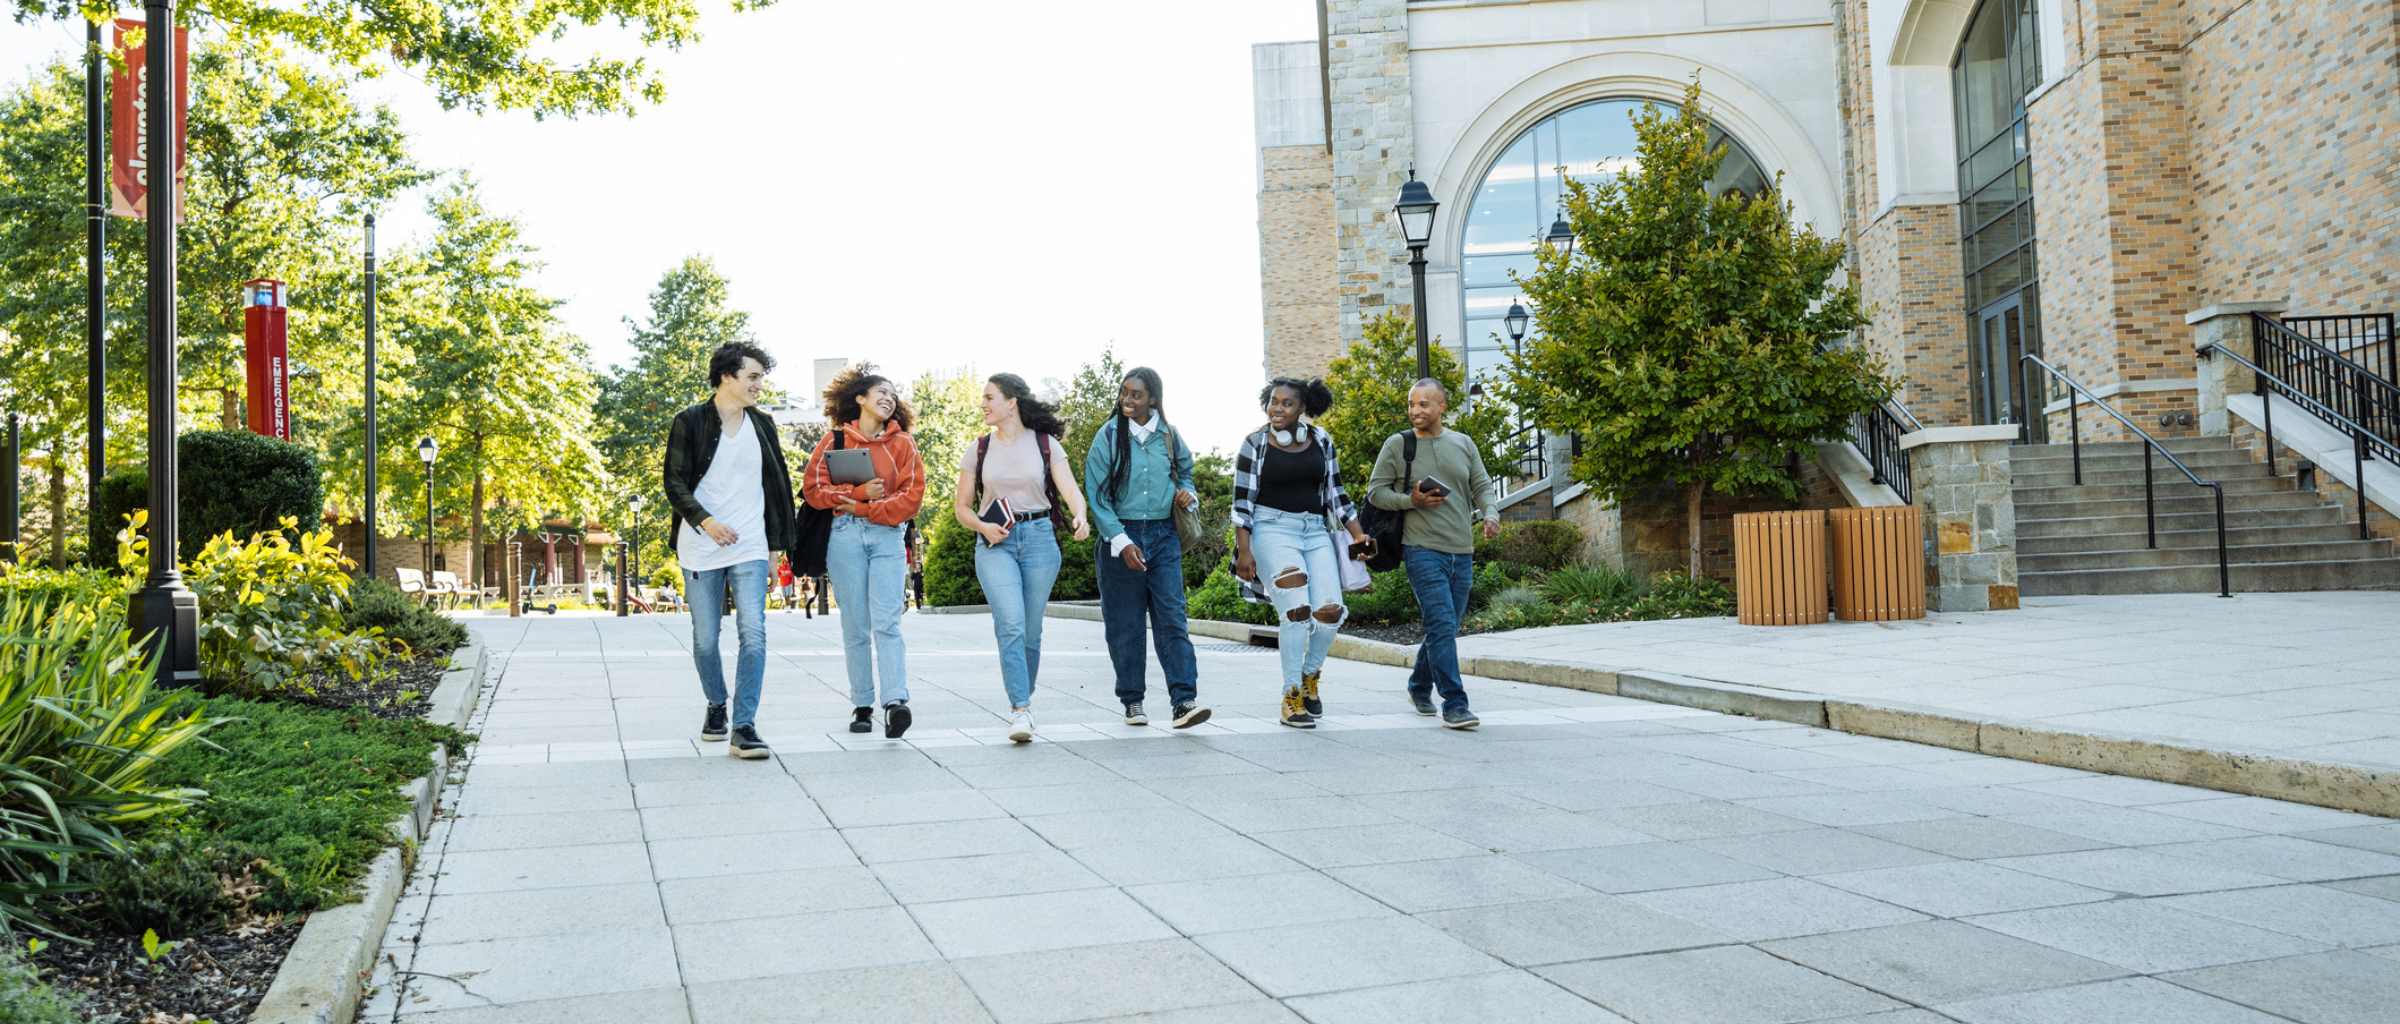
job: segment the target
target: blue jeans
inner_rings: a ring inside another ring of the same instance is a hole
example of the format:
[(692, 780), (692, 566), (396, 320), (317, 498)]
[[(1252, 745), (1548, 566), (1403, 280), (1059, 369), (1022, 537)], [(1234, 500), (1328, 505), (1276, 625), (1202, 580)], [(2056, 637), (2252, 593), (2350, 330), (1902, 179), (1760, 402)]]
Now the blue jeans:
[(856, 515), (837, 515), (827, 543), (827, 565), (834, 597), (842, 609), (841, 626), (848, 679), (853, 707), (875, 707), (879, 673), (883, 704), (907, 700), (905, 644), (898, 625), (904, 608), (907, 571), (902, 528), (876, 524)]
[(1115, 673), (1117, 699), (1121, 703), (1141, 702), (1146, 692), (1146, 659), (1142, 641), (1146, 619), (1165, 677), (1171, 703), (1178, 706), (1196, 701), (1196, 655), (1188, 634), (1180, 539), (1171, 519), (1122, 521), (1126, 535), (1141, 552), (1148, 570), (1139, 573), (1127, 567), (1121, 556), (1111, 555), (1105, 540), (1096, 546), (1097, 575), (1106, 638)]
[(1053, 526), (1046, 517), (1015, 524), (998, 547), (976, 542), (975, 570), (992, 615), (1004, 686), (1012, 708), (1027, 708), (1038, 678), (1043, 615), (1063, 559)]
[[(1252, 562), (1277, 613), (1283, 689), (1300, 688), (1303, 676), (1320, 671), (1346, 614), (1334, 541), (1322, 515), (1293, 513), (1260, 506), (1254, 511), (1251, 541)], [(1303, 584), (1288, 588), (1277, 585), (1278, 578), (1295, 568), (1307, 576)], [(1315, 619), (1313, 610), (1329, 606), (1343, 610), (1333, 623)]]
[(1472, 554), (1451, 554), (1409, 545), (1403, 548), (1403, 562), (1419, 607), (1424, 636), (1408, 685), (1412, 696), (1428, 696), (1438, 687), (1444, 712), (1467, 710), (1468, 704), (1457, 662), (1457, 632), (1469, 599), (1473, 579)]
[(694, 658), (704, 695), (711, 704), (727, 703), (719, 643), (727, 588), (731, 589), (735, 611), (738, 648), (730, 723), (734, 727), (753, 726), (762, 688), (766, 645), (764, 629), (764, 600), (772, 574), (767, 560), (754, 560), (719, 569), (686, 572), (686, 593), (692, 613)]

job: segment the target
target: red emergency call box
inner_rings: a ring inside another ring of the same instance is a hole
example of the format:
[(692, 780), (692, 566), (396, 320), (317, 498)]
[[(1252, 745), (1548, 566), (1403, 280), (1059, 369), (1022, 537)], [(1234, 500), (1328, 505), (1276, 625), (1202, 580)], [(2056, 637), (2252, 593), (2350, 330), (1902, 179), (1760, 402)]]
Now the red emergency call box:
[(248, 425), (253, 432), (287, 441), (291, 436), (289, 412), (286, 283), (268, 278), (243, 282), (241, 294), (245, 331)]

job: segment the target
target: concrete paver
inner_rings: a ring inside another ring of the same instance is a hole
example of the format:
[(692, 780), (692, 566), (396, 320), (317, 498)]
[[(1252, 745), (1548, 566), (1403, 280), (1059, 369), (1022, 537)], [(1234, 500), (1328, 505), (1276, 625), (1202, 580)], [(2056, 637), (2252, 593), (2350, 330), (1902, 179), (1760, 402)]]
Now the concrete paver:
[[(1119, 724), (1098, 624), (1051, 620), (1034, 745), (1008, 745), (986, 618), (912, 615), (906, 622), (919, 724), (903, 742), (851, 734), (835, 622), (775, 616), (761, 730), (779, 756), (745, 763), (693, 738), (699, 707), (681, 617), (473, 620), (496, 656), (484, 736), (450, 794), (390, 933), (364, 1018), (388, 1024), (849, 1021), (1227, 1024), (1442, 1021), (1703, 1022), (2306, 1022), (2384, 1019), (2400, 975), (2400, 828), (2379, 818), (1562, 689), (1471, 678), (1481, 730), (1452, 733), (1406, 710), (1400, 669), (1337, 661), (1326, 672), (1327, 727), (1305, 735), (1275, 725), (1271, 653), (1204, 644), (1201, 692), (1218, 717), (1190, 733)], [(2352, 699), (2381, 690), (2354, 671), (2334, 695), (2300, 682), (2304, 697)], [(2084, 632), (2074, 659), (2110, 667), (2105, 631)], [(2118, 699), (2158, 697), (2129, 669), (2103, 685)], [(1879, 673), (1903, 656), (1849, 637)], [(1669, 637), (1663, 647), (1733, 662), (1728, 651)], [(2221, 702), (2183, 712), (2248, 713), (2248, 705)], [(1816, 664), (1811, 650), (1782, 651), (1784, 666)], [(2243, 696), (2195, 689), (2185, 703)], [(1997, 642), (2015, 663), (2037, 655)]]

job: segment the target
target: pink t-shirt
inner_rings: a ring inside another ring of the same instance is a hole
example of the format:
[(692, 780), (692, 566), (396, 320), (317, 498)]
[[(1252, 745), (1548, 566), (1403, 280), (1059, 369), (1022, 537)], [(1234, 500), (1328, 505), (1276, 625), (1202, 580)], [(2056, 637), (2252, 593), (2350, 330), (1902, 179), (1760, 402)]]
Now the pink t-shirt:
[[(1015, 443), (1003, 442), (993, 433), (983, 465), (983, 492), (976, 497), (973, 507), (979, 513), (997, 498), (1006, 498), (1018, 512), (1042, 511), (1050, 507), (1043, 475), (1045, 469), (1037, 436), (1031, 431), (1025, 431)], [(980, 442), (967, 444), (962, 452), (960, 470), (968, 476), (971, 487)], [(1065, 457), (1063, 440), (1053, 437), (1048, 445), (1053, 464)]]

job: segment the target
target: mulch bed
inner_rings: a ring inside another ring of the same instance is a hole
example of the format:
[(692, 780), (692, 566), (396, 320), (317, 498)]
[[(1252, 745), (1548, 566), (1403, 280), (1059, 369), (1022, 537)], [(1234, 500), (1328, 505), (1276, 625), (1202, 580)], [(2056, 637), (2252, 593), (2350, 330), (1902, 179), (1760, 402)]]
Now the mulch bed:
[[(1341, 634), (1372, 640), (1415, 647), (1423, 642), (1423, 628), (1421, 623), (1410, 622), (1390, 625), (1369, 625), (1345, 623), (1341, 630)], [(1460, 629), (1459, 636), (1476, 635), (1487, 631), (1475, 629)]]
[(46, 981), (59, 991), (86, 999), (86, 1020), (96, 1024), (180, 1024), (207, 1020), (219, 1024), (245, 1024), (272, 982), (287, 951), (300, 932), (302, 922), (294, 918), (250, 935), (219, 934), (195, 936), (164, 952), (153, 964), (139, 939), (113, 935), (89, 936), (89, 946), (55, 940), (35, 958)]
[[(46, 982), (59, 991), (87, 998), (86, 1019), (94, 1024), (245, 1024), (271, 984), (305, 919), (253, 921), (230, 932), (191, 937), (151, 962), (138, 938), (102, 932), (99, 924), (76, 936), (89, 944), (55, 940), (33, 958)], [(314, 707), (361, 710), (383, 719), (422, 717), (430, 707), (430, 696), (445, 669), (446, 658), (433, 655), (386, 663), (390, 676), (362, 685), (337, 671), (315, 673), (309, 680), (316, 693), (289, 692), (284, 699)]]

